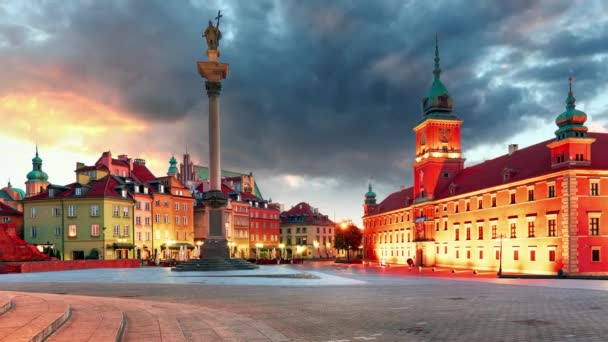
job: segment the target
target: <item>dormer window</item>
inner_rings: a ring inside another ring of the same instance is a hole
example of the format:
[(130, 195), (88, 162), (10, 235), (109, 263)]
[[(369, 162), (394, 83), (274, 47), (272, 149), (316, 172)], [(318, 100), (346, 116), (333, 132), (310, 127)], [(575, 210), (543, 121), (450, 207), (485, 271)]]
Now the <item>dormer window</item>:
[(145, 185), (143, 189), (144, 193), (144, 194), (148, 194), (148, 187), (146, 186)]
[(159, 191), (160, 193), (164, 193), (164, 185), (160, 184), (162, 185), (159, 185)]
[(48, 194), (49, 197), (54, 197), (54, 189), (49, 189)]
[(127, 196), (127, 191), (126, 189), (122, 189), (121, 194), (123, 198), (126, 198)]
[(79, 188), (79, 187), (75, 189), (75, 195), (77, 196), (81, 196), (82, 194), (82, 188)]
[(135, 193), (139, 193), (139, 186), (137, 185), (135, 186), (134, 187), (134, 191)]

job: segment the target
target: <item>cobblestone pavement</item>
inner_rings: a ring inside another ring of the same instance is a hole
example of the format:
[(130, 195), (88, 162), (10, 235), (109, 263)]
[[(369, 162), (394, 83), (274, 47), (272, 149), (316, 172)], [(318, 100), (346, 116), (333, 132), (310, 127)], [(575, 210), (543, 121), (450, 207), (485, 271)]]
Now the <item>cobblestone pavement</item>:
[[(245, 316), (269, 326), (294, 341), (497, 341), (606, 341), (608, 337), (608, 291), (581, 289), (578, 282), (564, 288), (564, 283), (537, 283), (533, 286), (520, 286), (535, 282), (530, 280), (509, 280), (509, 284), (498, 284), (488, 277), (473, 281), (452, 280), (446, 278), (411, 276), (396, 270), (387, 275), (376, 269), (367, 271), (354, 267), (339, 267), (318, 264), (295, 267), (299, 270), (310, 270), (365, 281), (365, 284), (345, 286), (254, 286), (143, 284), (88, 284), (70, 283), (52, 284), (38, 283), (16, 284), (0, 284), (0, 290), (8, 290), (135, 298), (205, 306)], [(599, 280), (596, 286), (605, 286)]]

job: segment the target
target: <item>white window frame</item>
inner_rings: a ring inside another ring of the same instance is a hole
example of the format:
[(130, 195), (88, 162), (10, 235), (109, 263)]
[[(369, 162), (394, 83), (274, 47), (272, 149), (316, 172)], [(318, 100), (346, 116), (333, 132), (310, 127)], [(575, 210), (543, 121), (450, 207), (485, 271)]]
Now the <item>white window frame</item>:
[(76, 217), (76, 205), (68, 205), (68, 217)]

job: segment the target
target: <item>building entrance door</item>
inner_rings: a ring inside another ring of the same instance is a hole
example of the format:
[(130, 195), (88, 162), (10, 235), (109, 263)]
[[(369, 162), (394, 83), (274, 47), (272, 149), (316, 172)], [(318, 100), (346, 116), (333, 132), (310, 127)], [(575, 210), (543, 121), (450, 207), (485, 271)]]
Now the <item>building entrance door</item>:
[(83, 260), (84, 258), (84, 251), (73, 251), (72, 254), (72, 260)]
[(417, 249), (416, 256), (417, 265), (420, 266), (424, 266), (423, 261), (423, 250), (421, 249)]

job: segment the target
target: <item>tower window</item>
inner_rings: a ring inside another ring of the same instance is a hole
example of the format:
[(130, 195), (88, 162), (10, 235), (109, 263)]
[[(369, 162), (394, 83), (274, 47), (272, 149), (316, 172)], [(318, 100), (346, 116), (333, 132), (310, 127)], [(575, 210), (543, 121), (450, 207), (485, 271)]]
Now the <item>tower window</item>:
[(445, 172), (441, 175), (445, 178), (449, 178), (450, 176), (448, 172)]
[(448, 147), (444, 145), (443, 147), (442, 145), (442, 152), (447, 153), (448, 151)]

